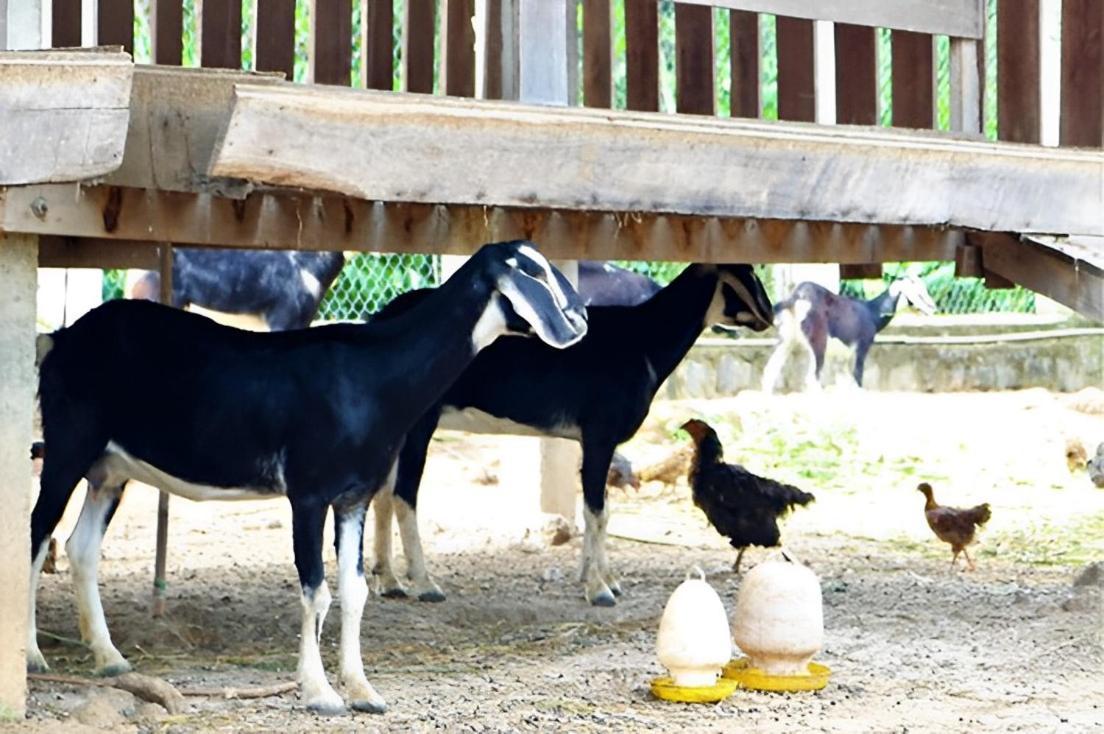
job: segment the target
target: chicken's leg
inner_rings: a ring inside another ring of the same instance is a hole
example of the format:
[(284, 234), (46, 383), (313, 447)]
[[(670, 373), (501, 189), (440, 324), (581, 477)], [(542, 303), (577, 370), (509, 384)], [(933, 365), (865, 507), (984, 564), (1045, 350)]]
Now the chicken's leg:
[(968, 565), (967, 568), (970, 572), (976, 570), (976, 566), (974, 562), (970, 557), (968, 551), (965, 547), (962, 550)]
[(957, 559), (962, 550), (962, 549), (956, 547), (952, 550), (954, 551), (953, 557), (951, 563), (951, 567), (952, 573), (956, 567)]
[(739, 569), (746, 547), (744, 548), (740, 548), (735, 562), (733, 566), (733, 571), (735, 574), (739, 574)]

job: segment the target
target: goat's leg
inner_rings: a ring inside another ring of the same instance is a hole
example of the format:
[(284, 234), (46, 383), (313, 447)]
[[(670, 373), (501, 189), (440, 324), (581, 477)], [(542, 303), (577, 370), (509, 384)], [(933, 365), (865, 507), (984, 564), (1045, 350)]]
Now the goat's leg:
[(339, 509), (334, 507), (335, 527), (335, 542), (338, 559), (338, 591), (341, 608), (341, 678), (351, 707), (356, 710), (382, 714), (386, 709), (386, 703), (367, 680), (364, 672), (360, 643), (361, 619), (368, 593), (363, 571), (362, 556), (364, 521), (365, 523), (366, 505), (355, 505), (351, 508)]
[(27, 650), (26, 655), (28, 672), (41, 673), (49, 669), (37, 642), (36, 615), (36, 594), (38, 581), (49, 546), (49, 539), (41, 543), (32, 560), (32, 566), (30, 580)]
[(375, 519), (374, 542), (374, 555), (373, 574), (376, 578), (380, 595), (389, 598), (405, 598), (407, 593), (395, 574), (393, 568), (392, 534), (393, 494), (392, 487), (388, 485), (380, 489), (371, 500)]
[(393, 506), (398, 523), (405, 556), (408, 567), (407, 575), (413, 585), (412, 592), (419, 601), (428, 602), (443, 602), (446, 597), (429, 575), (425, 563), (422, 545), (418, 528), (416, 510), (401, 497), (394, 497)]
[(331, 594), (325, 581), (322, 557), (322, 541), (326, 507), (316, 502), (292, 502), (293, 543), (295, 562), (301, 586), (302, 619), (298, 668), (298, 676), (302, 699), (310, 710), (323, 714), (337, 714), (345, 711), (344, 702), (327, 680), (320, 652), (320, 639), (325, 617), (331, 603)]
[(608, 510), (606, 503), (605, 483), (613, 453), (614, 447), (592, 443), (584, 443), (582, 470), (582, 480), (584, 496), (584, 536), (582, 566), (582, 578), (587, 599), (593, 606), (613, 606), (616, 602), (615, 596), (621, 593), (620, 585), (611, 573), (606, 555), (606, 536), (608, 520)]
[(82, 639), (88, 643), (94, 657), (96, 673), (107, 676), (116, 675), (129, 671), (131, 666), (113, 644), (106, 621), (98, 588), (98, 567), (103, 537), (120, 500), (124, 485), (111, 483), (99, 484), (90, 480), (84, 504), (73, 532), (65, 545), (70, 564), (70, 570), (76, 598)]
[(866, 357), (872, 343), (860, 341), (856, 346), (855, 351), (855, 359), (853, 369), (853, 376), (857, 385), (862, 388), (863, 382), (864, 366)]
[(761, 388), (763, 392), (769, 394), (773, 393), (788, 359), (792, 346), (783, 336), (769, 358), (762, 375)]
[(412, 583), (412, 592), (420, 602), (442, 602), (447, 598), (430, 576), (427, 570), (417, 522), (417, 496), (424, 470), (428, 446), (439, 419), (439, 413), (432, 409), (423, 416), (407, 435), (400, 453), (395, 477), (393, 507), (398, 522), (403, 549), (407, 564), (407, 575)]

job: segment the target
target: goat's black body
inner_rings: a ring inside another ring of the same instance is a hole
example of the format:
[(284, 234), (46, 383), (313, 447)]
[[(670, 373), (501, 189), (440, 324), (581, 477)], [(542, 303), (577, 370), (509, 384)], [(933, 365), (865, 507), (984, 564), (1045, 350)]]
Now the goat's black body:
[(790, 296), (775, 305), (775, 314), (793, 308), (796, 301), (807, 301), (811, 307), (801, 323), (801, 329), (813, 352), (815, 359), (815, 375), (819, 378), (824, 362), (828, 337), (836, 338), (856, 351), (853, 374), (858, 385), (862, 385), (865, 359), (877, 333), (888, 325), (895, 314), (899, 298), (888, 289), (874, 299), (860, 300), (837, 294), (813, 282), (803, 282), (796, 287)]
[(661, 290), (661, 285), (644, 275), (600, 261), (578, 261), (578, 291), (586, 306), (635, 306), (649, 299)]
[[(272, 331), (306, 328), (316, 315), (321, 301), (344, 265), (344, 254), (337, 252), (238, 250), (218, 250), (207, 248), (176, 248), (173, 252), (173, 305), (181, 309), (192, 305), (215, 311), (233, 314), (253, 314), (264, 320)], [(158, 301), (160, 278), (158, 272), (148, 272), (134, 289), (134, 295)]]

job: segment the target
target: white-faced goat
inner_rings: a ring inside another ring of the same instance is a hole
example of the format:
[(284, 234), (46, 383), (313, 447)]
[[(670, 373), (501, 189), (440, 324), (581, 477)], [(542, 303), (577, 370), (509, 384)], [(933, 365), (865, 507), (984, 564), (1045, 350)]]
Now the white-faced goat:
[[(450, 425), (486, 432), (518, 433), (566, 438), (581, 443), (585, 528), (582, 569), (586, 598), (594, 605), (611, 606), (622, 591), (606, 557), (606, 479), (615, 447), (632, 437), (645, 418), (656, 391), (694, 343), (706, 324), (721, 322), (763, 331), (771, 325), (771, 302), (750, 265), (715, 265), (693, 264), (647, 301), (633, 307), (595, 306), (588, 309), (588, 333), (577, 345), (558, 351), (518, 340), (499, 342), (479, 355), (438, 403), (421, 418), (407, 436), (400, 455), (392, 503), (384, 493), (376, 498), (376, 568), (385, 595), (406, 595), (393, 571), (390, 542), (392, 505), (399, 527), (414, 593), (425, 602), (445, 599), (427, 572), (418, 532), (415, 508), (428, 445), (442, 413), (450, 414)], [(399, 317), (433, 292), (413, 291), (397, 298), (374, 318), (383, 321)]]
[(801, 282), (789, 296), (775, 305), (775, 323), (781, 340), (765, 366), (761, 388), (768, 393), (773, 391), (791, 354), (796, 350), (806, 354), (808, 367), (804, 380), (806, 389), (820, 389), (819, 381), (825, 358), (828, 337), (834, 337), (854, 350), (853, 376), (858, 386), (862, 386), (865, 359), (877, 333), (887, 326), (895, 315), (901, 297), (926, 314), (935, 313), (936, 306), (920, 278), (910, 275), (892, 282), (882, 294), (870, 300), (861, 300), (834, 293), (813, 282)]
[[(142, 301), (110, 301), (40, 342), (40, 395), (46, 451), (39, 496), (32, 515), (31, 625), (27, 653), (29, 670), (45, 669), (34, 628), (34, 590), (49, 537), (81, 476), (89, 478), (89, 492), (68, 546), (82, 633), (90, 644), (98, 673), (113, 674), (130, 668), (110, 639), (98, 592), (96, 575), (101, 540), (128, 480), (135, 479), (194, 500), (286, 497), (291, 506), (294, 558), (301, 586), (302, 621), (298, 673), (302, 696), (309, 707), (322, 712), (342, 711), (344, 703), (326, 678), (319, 647), (323, 621), (331, 602), (322, 560), (323, 524), (328, 507), (334, 509), (341, 613), (340, 673), (352, 708), (379, 713), (386, 705), (364, 676), (359, 635), (367, 589), (362, 570), (362, 533), (367, 506), (375, 493), (393, 481), (397, 454), (406, 434), (481, 350), (503, 334), (533, 334), (551, 347), (566, 348), (586, 334), (585, 309), (571, 285), (526, 241), (485, 246), (422, 303), (395, 319), (366, 324), (343, 324), (269, 334), (238, 331), (197, 315)], [(149, 410), (152, 395), (159, 396), (155, 410)]]
[[(247, 314), (262, 319), (270, 331), (307, 328), (318, 311), (319, 305), (345, 263), (344, 253), (338, 252), (239, 250), (221, 250), (206, 248), (177, 248), (173, 250), (172, 285), (172, 302), (178, 309), (194, 305), (205, 309), (231, 314)], [(128, 297), (159, 301), (160, 275), (155, 271), (136, 271), (140, 274), (127, 285)]]

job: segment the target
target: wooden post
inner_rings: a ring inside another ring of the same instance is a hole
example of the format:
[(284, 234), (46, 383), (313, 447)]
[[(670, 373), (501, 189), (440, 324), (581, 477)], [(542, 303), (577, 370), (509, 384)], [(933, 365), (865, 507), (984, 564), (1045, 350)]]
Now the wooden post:
[[(156, 531), (155, 573), (151, 614), (155, 617), (161, 617), (165, 610), (167, 584), (166, 575), (169, 508), (169, 494), (162, 490), (159, 496)], [(161, 243), (160, 248), (160, 299), (163, 304), (172, 306), (173, 274), (173, 256), (171, 243)]]

